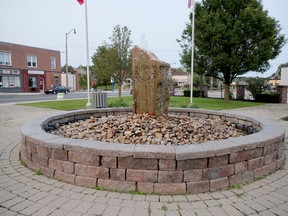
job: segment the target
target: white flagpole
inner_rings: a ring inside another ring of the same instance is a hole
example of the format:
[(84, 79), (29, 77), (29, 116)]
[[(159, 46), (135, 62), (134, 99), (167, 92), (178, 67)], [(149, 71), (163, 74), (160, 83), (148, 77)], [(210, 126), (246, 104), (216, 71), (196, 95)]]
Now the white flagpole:
[(192, 0), (192, 19), (191, 26), (192, 30), (191, 41), (191, 66), (190, 83), (190, 107), (194, 106), (193, 105), (193, 81), (194, 65), (194, 27), (195, 9), (194, 11), (195, 6), (195, 2), (196, 1)]
[(87, 4), (88, 0), (85, 0), (85, 16), (86, 32), (86, 52), (87, 68), (87, 93), (88, 101), (86, 105), (86, 107), (91, 107), (90, 96), (90, 79), (89, 62), (89, 51), (88, 34), (88, 26), (87, 9)]

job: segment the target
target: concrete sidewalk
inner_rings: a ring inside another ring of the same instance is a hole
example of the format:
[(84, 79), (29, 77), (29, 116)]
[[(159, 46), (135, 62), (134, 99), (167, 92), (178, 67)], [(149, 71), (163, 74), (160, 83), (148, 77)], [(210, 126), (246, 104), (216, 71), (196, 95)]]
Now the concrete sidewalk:
[[(49, 113), (56, 112), (52, 110), (21, 106), (7, 105), (0, 108), (0, 215), (37, 215), (41, 216), (50, 215), (67, 215), (72, 216), (76, 215), (129, 216), (137, 215), (138, 216), (170, 216), (217, 215), (221, 216), (228, 215), (238, 216), (243, 215), (288, 215), (288, 167), (287, 162), (284, 168), (269, 176), (249, 184), (240, 187), (218, 192), (190, 195), (167, 196), (149, 195), (136, 195), (113, 192), (102, 191), (76, 186), (35, 174), (20, 164), (19, 157), (19, 149), (21, 141), (21, 125), (30, 119)], [(225, 112), (241, 114), (241, 115), (258, 116), (264, 117), (276, 120), (288, 131), (288, 122), (279, 119), (288, 116), (288, 105), (274, 104), (255, 107), (230, 110)], [(288, 134), (286, 134), (286, 144), (288, 141)], [(287, 154), (287, 144), (286, 146), (286, 156)]]

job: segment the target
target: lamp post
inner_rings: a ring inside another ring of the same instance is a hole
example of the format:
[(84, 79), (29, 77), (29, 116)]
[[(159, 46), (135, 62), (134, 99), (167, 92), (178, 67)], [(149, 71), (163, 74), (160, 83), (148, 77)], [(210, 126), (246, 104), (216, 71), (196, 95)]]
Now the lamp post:
[(68, 35), (73, 31), (75, 35), (76, 33), (76, 29), (72, 29), (67, 33), (66, 34), (66, 86), (68, 89), (68, 43), (67, 45), (68, 39)]

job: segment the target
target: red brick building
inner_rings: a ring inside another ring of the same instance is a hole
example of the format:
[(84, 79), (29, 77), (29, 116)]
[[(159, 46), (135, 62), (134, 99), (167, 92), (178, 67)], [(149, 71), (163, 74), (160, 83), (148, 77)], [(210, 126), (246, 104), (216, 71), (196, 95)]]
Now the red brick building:
[(61, 83), (61, 56), (60, 51), (46, 49), (27, 46), (3, 42), (0, 41), (0, 92), (39, 92), (43, 90), (52, 86), (57, 85)]

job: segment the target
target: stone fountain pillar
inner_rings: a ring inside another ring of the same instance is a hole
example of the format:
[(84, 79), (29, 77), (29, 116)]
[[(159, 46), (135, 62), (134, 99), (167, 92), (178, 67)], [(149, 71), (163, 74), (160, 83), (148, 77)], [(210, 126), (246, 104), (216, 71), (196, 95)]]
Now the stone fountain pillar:
[(168, 113), (169, 97), (169, 90), (171, 79), (169, 76), (169, 72), (170, 66), (169, 64), (159, 60), (156, 55), (151, 52), (135, 46), (132, 51), (132, 80), (133, 90), (132, 88), (133, 96), (133, 113), (139, 114), (148, 113), (149, 115), (157, 117)]

